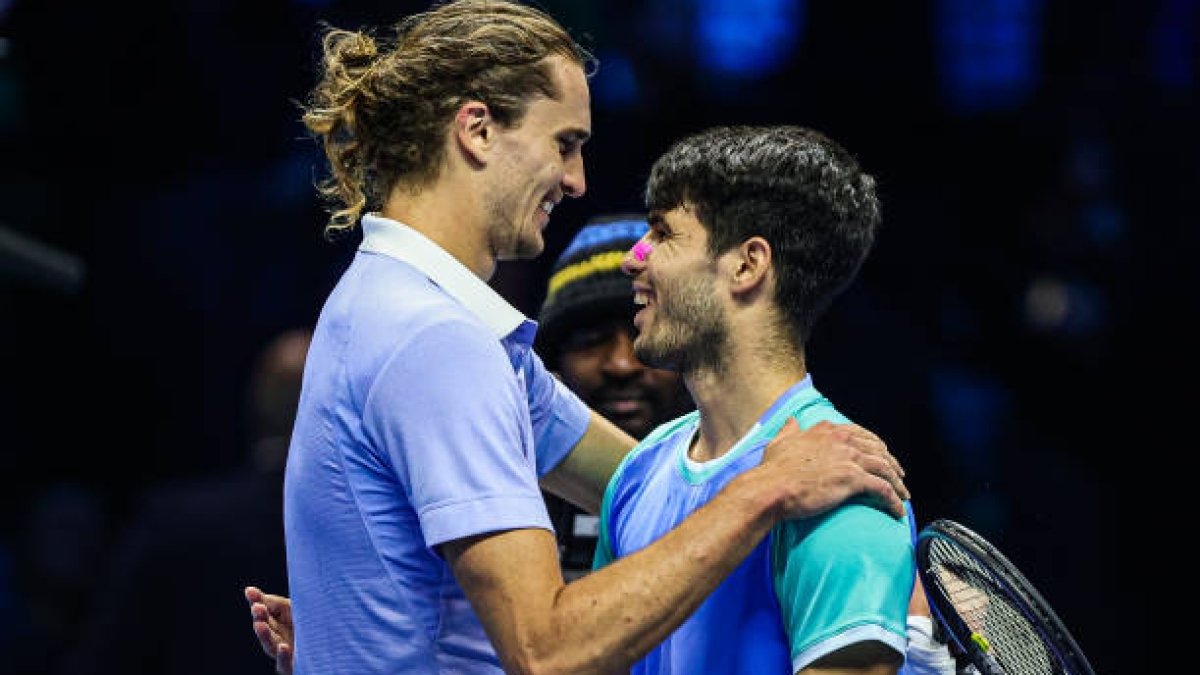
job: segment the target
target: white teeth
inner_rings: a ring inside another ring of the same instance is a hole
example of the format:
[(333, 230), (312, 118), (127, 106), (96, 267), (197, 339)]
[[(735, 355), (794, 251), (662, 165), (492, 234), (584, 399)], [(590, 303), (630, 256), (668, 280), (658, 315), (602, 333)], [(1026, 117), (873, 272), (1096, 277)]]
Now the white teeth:
[(547, 214), (551, 214), (555, 206), (554, 202), (547, 200), (542, 202), (541, 207)]
[(648, 304), (648, 297), (644, 292), (638, 291), (634, 295), (634, 302), (636, 305), (643, 306)]

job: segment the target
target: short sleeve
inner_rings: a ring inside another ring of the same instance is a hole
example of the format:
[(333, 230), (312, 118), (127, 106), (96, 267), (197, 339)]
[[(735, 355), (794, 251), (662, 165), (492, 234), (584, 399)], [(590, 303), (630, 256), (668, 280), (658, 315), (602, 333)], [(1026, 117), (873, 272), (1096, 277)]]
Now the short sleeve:
[(821, 657), (855, 642), (877, 640), (905, 654), (907, 607), (913, 584), (914, 564), (908, 518), (898, 519), (872, 506), (851, 502), (819, 517), (782, 523), (772, 531), (772, 564), (775, 586), (791, 648), (793, 671), (797, 671)]
[(428, 326), (397, 347), (371, 386), (364, 410), (364, 433), (383, 456), (377, 459), (391, 465), (420, 522), (426, 545), (432, 547), (443, 542), (491, 531), (532, 527), (552, 529), (538, 486), (526, 391), (498, 340), (476, 324), (463, 320), (450, 320)]
[(528, 402), (535, 443), (538, 477), (544, 476), (556, 467), (570, 452), (583, 436), (591, 420), (591, 412), (588, 406), (560, 380), (547, 370), (539, 356), (531, 350), (523, 365), (528, 392)]

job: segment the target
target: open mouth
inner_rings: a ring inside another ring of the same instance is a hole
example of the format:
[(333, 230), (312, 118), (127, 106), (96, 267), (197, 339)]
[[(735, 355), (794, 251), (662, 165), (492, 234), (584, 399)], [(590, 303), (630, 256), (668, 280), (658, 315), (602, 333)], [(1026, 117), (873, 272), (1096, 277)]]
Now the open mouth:
[(635, 284), (633, 301), (635, 305), (641, 308), (636, 313), (634, 319), (634, 323), (636, 327), (641, 328), (641, 324), (648, 310), (652, 309), (655, 303), (655, 294), (647, 288)]

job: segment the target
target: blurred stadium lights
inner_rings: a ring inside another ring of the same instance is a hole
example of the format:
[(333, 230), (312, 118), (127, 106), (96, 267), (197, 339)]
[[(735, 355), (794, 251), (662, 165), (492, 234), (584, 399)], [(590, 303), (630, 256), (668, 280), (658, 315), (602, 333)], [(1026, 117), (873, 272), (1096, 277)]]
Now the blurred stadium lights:
[(1024, 301), (1024, 313), (1026, 322), (1031, 328), (1040, 333), (1070, 337), (1085, 337), (1094, 335), (1107, 328), (1109, 321), (1109, 306), (1104, 293), (1094, 285), (1083, 281), (1071, 281), (1051, 276), (1043, 276), (1032, 280), (1026, 290)]
[(1197, 24), (1200, 20), (1200, 0), (1165, 0), (1162, 4), (1156, 22), (1151, 31), (1154, 77), (1164, 87), (1188, 91), (1194, 87)]
[(85, 279), (86, 267), (83, 261), (75, 255), (48, 245), (0, 224), (0, 283), (10, 279), (29, 285), (71, 294), (80, 290)]
[(1002, 457), (1001, 436), (1004, 429), (1012, 424), (1013, 406), (1011, 391), (996, 377), (956, 364), (941, 364), (931, 372), (933, 413), (941, 435), (947, 442), (956, 473), (973, 486), (969, 491), (962, 506), (966, 518), (991, 530), (1001, 530), (1004, 524), (1006, 507), (999, 494), (991, 490), (992, 477), (1000, 473)]
[(772, 73), (790, 60), (802, 36), (805, 0), (696, 0), (695, 25), (699, 63), (708, 74), (739, 79), (755, 79)]
[(1082, 232), (1089, 244), (1097, 249), (1108, 250), (1118, 249), (1124, 245), (1128, 228), (1124, 211), (1112, 200), (1104, 199), (1098, 199), (1084, 205), (1080, 209), (1080, 224)]
[(1010, 109), (1020, 106), (1034, 90), (1039, 72), (1039, 45), (1041, 22), (1041, 0), (937, 0), (935, 7), (935, 32), (942, 89), (948, 105), (959, 113), (971, 113)]
[(628, 109), (634, 107), (642, 98), (634, 65), (625, 53), (614, 50), (605, 50), (597, 54), (600, 66), (592, 80), (592, 90), (598, 104), (609, 109)]
[(998, 379), (959, 365), (943, 365), (935, 368), (932, 376), (933, 394), (938, 423), (943, 436), (952, 447), (963, 465), (957, 468), (974, 476), (989, 472), (994, 463), (1000, 435), (1011, 412), (1011, 394)]

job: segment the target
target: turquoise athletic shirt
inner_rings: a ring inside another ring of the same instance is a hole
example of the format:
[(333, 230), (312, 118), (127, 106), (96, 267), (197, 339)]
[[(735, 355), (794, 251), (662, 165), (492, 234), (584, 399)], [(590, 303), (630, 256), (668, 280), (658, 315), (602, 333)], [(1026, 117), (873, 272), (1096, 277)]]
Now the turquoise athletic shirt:
[[(875, 639), (904, 654), (906, 643), (906, 615), (915, 572), (909, 518), (898, 519), (865, 504), (850, 502), (819, 517), (781, 523), (678, 629), (633, 667), (634, 675), (680, 675), (696, 673), (750, 674), (793, 673), (843, 646)], [(848, 422), (805, 378), (782, 395), (739, 443), (722, 457), (700, 465), (687, 459), (686, 452), (700, 424), (697, 411), (658, 427), (624, 459), (607, 488), (601, 510), (600, 537), (593, 566), (598, 568), (615, 559), (633, 553), (667, 533), (714, 496), (736, 475), (761, 463), (763, 448), (792, 415), (805, 429), (824, 419), (838, 424)]]

